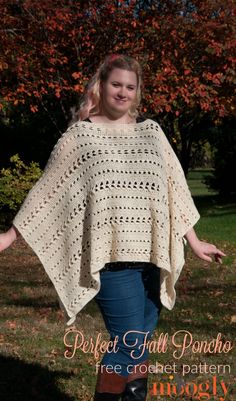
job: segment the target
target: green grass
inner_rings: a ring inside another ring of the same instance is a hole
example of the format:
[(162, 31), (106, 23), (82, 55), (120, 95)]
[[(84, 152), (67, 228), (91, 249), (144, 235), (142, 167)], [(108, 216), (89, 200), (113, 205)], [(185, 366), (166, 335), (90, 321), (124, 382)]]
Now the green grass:
[(199, 236), (212, 241), (226, 241), (233, 244), (236, 244), (236, 196), (231, 196), (227, 198), (226, 197), (222, 198), (212, 191), (209, 190), (203, 181), (205, 176), (211, 174), (211, 170), (197, 170), (189, 172), (188, 183), (196, 205), (200, 213), (201, 217), (195, 228)]
[(204, 182), (204, 179), (208, 176), (212, 174), (212, 170), (208, 169), (197, 169), (189, 171), (188, 176), (188, 183), (191, 190), (192, 195), (195, 196), (207, 196), (217, 194), (214, 190), (208, 188)]
[[(92, 353), (85, 353), (78, 350), (73, 359), (66, 359), (64, 355), (66, 349), (63, 340), (66, 329), (64, 318), (59, 308), (56, 293), (43, 268), (29, 247), (19, 238), (12, 246), (0, 254), (0, 271), (1, 311), (0, 318), (1, 330), (0, 334), (1, 358), (0, 370), (1, 380), (0, 388), (1, 400), (6, 401), (87, 401), (92, 400), (96, 377), (95, 366), (96, 361)], [(222, 342), (233, 342), (235, 338), (235, 296), (236, 292), (235, 283), (236, 251), (235, 246), (235, 230), (236, 208), (233, 199), (221, 199), (215, 194), (208, 191), (201, 181), (203, 176), (207, 171), (192, 171), (189, 177), (189, 184), (194, 195), (194, 199), (201, 215), (201, 221), (195, 226), (200, 238), (216, 243), (227, 255), (222, 266), (215, 263), (209, 264), (196, 258), (188, 247), (186, 263), (176, 286), (177, 298), (173, 311), (163, 308), (154, 337), (156, 342), (161, 333), (168, 333), (168, 347), (166, 352), (154, 352), (150, 354), (150, 360), (153, 365), (160, 363), (166, 366), (176, 363), (177, 373), (173, 375), (173, 381), (185, 383), (193, 382), (199, 388), (208, 380), (211, 387), (213, 374), (197, 372), (191, 372), (183, 377), (181, 370), (184, 363), (194, 368), (204, 363), (218, 367), (222, 365), (230, 365), (230, 373), (217, 372), (217, 396), (210, 395), (209, 401), (219, 400), (222, 395), (220, 380), (224, 382), (229, 389), (224, 401), (235, 401), (233, 390), (235, 386), (235, 350), (225, 353), (194, 353), (189, 347), (181, 359), (177, 360), (173, 354), (176, 349), (172, 343), (175, 333), (181, 330), (191, 333), (195, 343), (203, 341), (214, 341), (220, 332), (222, 337)], [(102, 332), (102, 339), (109, 340), (101, 316), (93, 300), (79, 313), (75, 328), (81, 332), (87, 340), (91, 339), (95, 340), (98, 334)], [(149, 380), (149, 391), (154, 384), (165, 383), (172, 380), (167, 373), (151, 373)], [(148, 395), (148, 401), (180, 401), (178, 397)], [(185, 396), (182, 400), (187, 401), (208, 399)], [(181, 341), (181, 336), (176, 334), (178, 341)]]

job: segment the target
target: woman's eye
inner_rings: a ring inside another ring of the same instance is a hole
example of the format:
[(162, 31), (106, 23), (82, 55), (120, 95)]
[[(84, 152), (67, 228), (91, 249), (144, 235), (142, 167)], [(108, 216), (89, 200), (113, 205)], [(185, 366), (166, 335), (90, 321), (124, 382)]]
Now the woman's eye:
[[(121, 85), (118, 83), (112, 83), (112, 86), (116, 88), (120, 87)], [(130, 91), (133, 91), (135, 88), (133, 86), (129, 86), (126, 88)]]

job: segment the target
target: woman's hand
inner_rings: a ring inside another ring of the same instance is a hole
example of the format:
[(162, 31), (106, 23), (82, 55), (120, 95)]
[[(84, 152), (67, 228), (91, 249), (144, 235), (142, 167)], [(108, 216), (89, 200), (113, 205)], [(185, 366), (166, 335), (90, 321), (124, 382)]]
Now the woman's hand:
[(222, 265), (222, 257), (226, 255), (214, 245), (203, 241), (198, 240), (198, 243), (193, 246), (193, 247), (190, 245), (194, 253), (200, 258), (206, 261), (212, 262), (212, 257), (208, 256), (210, 255), (214, 255), (215, 261), (221, 263)]
[(4, 233), (0, 233), (0, 252), (4, 250), (10, 246), (15, 240), (17, 237), (17, 233), (16, 229), (12, 226), (8, 231)]
[(227, 255), (225, 253), (218, 249), (215, 245), (199, 240), (194, 230), (195, 229), (191, 229), (185, 236), (191, 248), (195, 254), (197, 256), (201, 259), (206, 260), (204, 261), (212, 262), (212, 257), (208, 255), (214, 255), (215, 261), (221, 263), (222, 265), (222, 257)]

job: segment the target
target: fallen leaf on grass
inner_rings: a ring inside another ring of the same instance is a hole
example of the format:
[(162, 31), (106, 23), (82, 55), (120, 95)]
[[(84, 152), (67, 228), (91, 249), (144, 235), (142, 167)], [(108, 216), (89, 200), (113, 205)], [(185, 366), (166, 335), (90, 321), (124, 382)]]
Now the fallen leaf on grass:
[(210, 321), (211, 319), (212, 321), (213, 317), (211, 314), (207, 313), (207, 316)]
[(234, 315), (232, 316), (231, 317), (230, 323), (236, 323), (236, 315)]
[(58, 355), (59, 353), (59, 351), (55, 349), (52, 349), (51, 351), (51, 355)]
[(7, 320), (6, 325), (8, 328), (12, 329), (16, 329), (17, 325), (15, 321), (11, 321)]
[(225, 293), (221, 290), (217, 291), (213, 294), (216, 296), (218, 296), (223, 294)]

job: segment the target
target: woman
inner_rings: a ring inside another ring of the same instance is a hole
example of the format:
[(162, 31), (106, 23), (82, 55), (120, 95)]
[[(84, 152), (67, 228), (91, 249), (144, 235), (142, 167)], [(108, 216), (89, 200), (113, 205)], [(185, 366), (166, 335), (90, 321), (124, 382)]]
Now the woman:
[(77, 314), (87, 302), (94, 298), (100, 309), (114, 345), (103, 356), (98, 373), (94, 400), (119, 400), (120, 396), (123, 401), (145, 400), (147, 393), (148, 356), (147, 349), (140, 353), (141, 345), (151, 337), (157, 324), (162, 305), (169, 309), (173, 308), (176, 296), (174, 287), (184, 264), (183, 242), (187, 240), (194, 253), (203, 260), (210, 261), (212, 254), (219, 263), (225, 254), (214, 246), (198, 239), (193, 228), (199, 217), (189, 191), (181, 166), (159, 125), (150, 119), (142, 120), (137, 111), (141, 97), (141, 68), (137, 61), (125, 55), (111, 55), (101, 64), (89, 85), (79, 111), (79, 120), (65, 132), (54, 147), (42, 176), (28, 194), (10, 229), (6, 233), (0, 234), (0, 251), (5, 249), (16, 239), (18, 231), (39, 257), (58, 294), (61, 306), (69, 318), (68, 325), (74, 322)]

